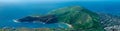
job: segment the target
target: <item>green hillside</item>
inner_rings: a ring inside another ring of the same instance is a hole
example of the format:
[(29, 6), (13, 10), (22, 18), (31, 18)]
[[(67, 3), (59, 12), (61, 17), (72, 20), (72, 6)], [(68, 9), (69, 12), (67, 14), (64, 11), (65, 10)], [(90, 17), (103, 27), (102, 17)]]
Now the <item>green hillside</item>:
[(99, 17), (96, 13), (89, 11), (89, 10), (79, 6), (72, 6), (70, 7), (66, 7), (57, 9), (52, 11), (53, 12), (51, 12), (47, 14), (52, 14), (57, 16), (58, 17), (58, 21), (61, 22), (63, 22), (71, 25), (73, 27), (71, 28), (78, 29), (79, 29), (87, 31), (103, 31), (103, 29), (99, 22)]

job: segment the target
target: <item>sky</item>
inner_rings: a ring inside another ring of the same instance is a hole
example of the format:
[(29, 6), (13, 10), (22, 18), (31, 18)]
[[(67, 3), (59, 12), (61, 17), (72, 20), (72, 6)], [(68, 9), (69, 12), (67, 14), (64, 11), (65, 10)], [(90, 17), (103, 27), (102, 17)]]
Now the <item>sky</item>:
[(120, 0), (0, 0), (0, 4), (12, 4), (25, 3), (44, 3), (42, 4), (49, 3), (55, 3), (68, 2), (120, 2)]
[(0, 2), (9, 3), (22, 2), (60, 2), (73, 1), (120, 1), (120, 0), (0, 0)]

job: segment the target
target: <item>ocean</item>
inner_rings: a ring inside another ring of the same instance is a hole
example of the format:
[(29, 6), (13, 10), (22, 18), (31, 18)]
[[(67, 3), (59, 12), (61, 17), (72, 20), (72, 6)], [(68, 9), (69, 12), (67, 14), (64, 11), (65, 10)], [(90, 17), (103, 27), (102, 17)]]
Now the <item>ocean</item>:
[[(33, 28), (59, 28), (58, 24), (60, 23), (49, 24), (45, 24), (35, 23), (16, 23), (12, 20), (17, 19), (27, 16), (32, 15), (44, 15), (53, 10), (60, 8), (72, 6), (81, 6), (86, 8), (94, 12), (100, 13), (104, 13), (109, 14), (120, 16), (119, 13), (120, 15), (120, 2), (111, 2), (107, 1), (109, 2), (105, 1), (102, 1), (98, 2), (100, 1), (94, 2), (89, 2), (75, 1), (69, 1), (71, 2), (67, 1), (69, 2), (42, 2), (44, 3), (40, 2), (30, 2), (16, 3), (0, 3), (0, 28), (11, 27), (18, 28), (22, 27)], [(67, 26), (63, 24), (59, 24), (62, 26), (64, 27), (62, 28), (66, 28)]]

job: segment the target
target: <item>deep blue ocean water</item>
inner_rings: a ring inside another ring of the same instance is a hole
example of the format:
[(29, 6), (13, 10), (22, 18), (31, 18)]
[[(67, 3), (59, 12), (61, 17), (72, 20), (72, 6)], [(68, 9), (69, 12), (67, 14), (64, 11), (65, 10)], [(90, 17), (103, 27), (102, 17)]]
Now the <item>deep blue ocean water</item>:
[[(24, 17), (30, 15), (43, 15), (55, 9), (62, 8), (62, 7), (75, 6), (81, 6), (86, 8), (94, 12), (101, 13), (106, 13), (114, 15), (116, 15), (120, 16), (119, 13), (120, 15), (120, 2), (78, 2), (80, 1), (76, 2), (71, 2), (73, 1), (69, 2), (50, 2), (52, 3), (48, 2), (50, 3), (44, 2), (45, 3), (37, 2), (32, 2), (26, 3), (28, 2), (20, 3), (0, 3), (0, 28), (7, 27), (13, 27), (17, 28), (20, 27), (35, 28), (47, 28), (45, 27), (50, 28), (58, 28), (58, 24), (60, 23), (52, 24), (47, 24), (33, 23), (16, 23), (12, 21), (15, 19), (16, 19)], [(67, 27), (63, 24), (60, 25), (64, 25), (62, 26)]]

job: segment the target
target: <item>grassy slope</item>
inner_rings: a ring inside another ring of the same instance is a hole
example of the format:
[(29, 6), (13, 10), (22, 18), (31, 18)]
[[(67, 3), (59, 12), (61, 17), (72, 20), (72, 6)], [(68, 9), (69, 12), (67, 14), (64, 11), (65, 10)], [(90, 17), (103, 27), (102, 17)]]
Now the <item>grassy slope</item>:
[(73, 26), (74, 29), (79, 29), (87, 31), (97, 31), (95, 30), (99, 31), (103, 31), (103, 29), (99, 22), (98, 23), (99, 19), (98, 21), (99, 17), (96, 13), (95, 13), (88, 10), (82, 7), (78, 6), (70, 6), (72, 7), (68, 7), (57, 9), (49, 13), (50, 14), (54, 14), (59, 18), (57, 19), (61, 22), (67, 23)]

